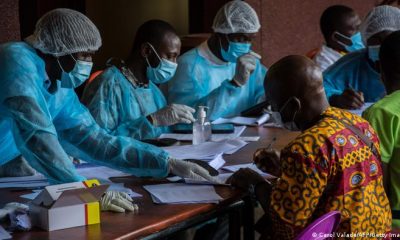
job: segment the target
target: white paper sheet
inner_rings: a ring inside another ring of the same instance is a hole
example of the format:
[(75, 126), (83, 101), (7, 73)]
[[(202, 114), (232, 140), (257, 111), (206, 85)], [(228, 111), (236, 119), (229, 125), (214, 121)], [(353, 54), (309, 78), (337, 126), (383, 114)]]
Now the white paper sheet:
[(48, 186), (50, 184), (49, 183), (46, 177), (40, 174), (37, 174), (32, 176), (18, 177), (12, 177), (0, 178), (0, 188), (32, 188)]
[[(77, 165), (76, 169), (79, 175), (86, 177), (88, 179), (108, 180), (112, 177), (121, 177), (130, 176), (130, 174), (126, 173), (110, 168), (104, 166), (100, 166), (92, 164), (85, 164)], [(108, 182), (104, 182), (102, 183), (106, 183)]]
[(151, 194), (152, 198), (155, 203), (176, 204), (201, 203), (217, 203), (222, 199), (215, 191), (214, 186), (204, 185), (190, 185), (182, 183), (167, 183), (169, 184), (148, 185), (142, 187)]
[(270, 178), (276, 178), (276, 177), (270, 174), (264, 172), (257, 168), (258, 167), (254, 164), (251, 163), (247, 164), (243, 164), (235, 165), (225, 166), (221, 168), (227, 171), (234, 172), (235, 172), (239, 170), (241, 168), (249, 168), (255, 171), (260, 174), (260, 175), (269, 179)]
[(169, 153), (171, 158), (182, 159), (214, 159), (218, 155), (222, 153), (232, 154), (249, 143), (243, 141), (239, 139), (229, 139), (231, 140), (226, 140), (218, 142), (208, 142), (197, 145), (190, 145), (176, 146), (164, 147), (163, 149)]
[(243, 136), (238, 138), (241, 140), (247, 142), (255, 142), (259, 141), (260, 137), (261, 136)]
[(33, 190), (32, 193), (20, 195), (22, 196), (19, 197), (31, 200), (35, 199), (40, 193), (43, 190)]
[(202, 180), (196, 180), (188, 178), (185, 178), (185, 183), (189, 184), (193, 184), (210, 185), (224, 185), (229, 186), (229, 184), (225, 184), (226, 180), (234, 173), (222, 173), (215, 177), (215, 178), (219, 180), (220, 182), (220, 184), (216, 183), (212, 183), (206, 180), (205, 179), (201, 181)]
[[(226, 134), (212, 134), (211, 140), (214, 141), (219, 141), (223, 140), (236, 138), (240, 136), (246, 128), (246, 126), (235, 126), (234, 129), (234, 133)], [(171, 138), (176, 139), (180, 141), (192, 141), (193, 137), (193, 134), (187, 134), (169, 133), (162, 133), (159, 138)]]
[(375, 103), (372, 102), (366, 102), (361, 108), (361, 109), (352, 110), (348, 110), (352, 113), (357, 115), (362, 116), (362, 113), (369, 107), (373, 104)]
[(270, 118), (270, 114), (268, 113), (264, 113), (263, 115), (257, 118), (243, 117), (240, 116), (231, 118), (218, 118), (211, 123), (216, 124), (231, 123), (239, 125), (258, 126), (263, 124), (267, 122)]

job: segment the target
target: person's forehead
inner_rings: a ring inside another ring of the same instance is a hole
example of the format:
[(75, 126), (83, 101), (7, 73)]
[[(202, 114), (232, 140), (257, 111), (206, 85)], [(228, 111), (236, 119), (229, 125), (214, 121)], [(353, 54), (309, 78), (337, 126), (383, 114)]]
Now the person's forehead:
[(161, 41), (160, 40), (159, 50), (165, 52), (172, 52), (179, 51), (181, 46), (181, 42), (179, 37), (176, 34), (172, 33), (166, 33)]
[(242, 37), (249, 38), (255, 38), (257, 35), (257, 33), (232, 33), (228, 34), (228, 37), (231, 38), (244, 38)]
[(344, 29), (343, 30), (359, 27), (361, 23), (361, 20), (359, 16), (354, 12), (349, 12), (349, 13), (342, 16), (337, 22), (337, 26), (338, 30)]

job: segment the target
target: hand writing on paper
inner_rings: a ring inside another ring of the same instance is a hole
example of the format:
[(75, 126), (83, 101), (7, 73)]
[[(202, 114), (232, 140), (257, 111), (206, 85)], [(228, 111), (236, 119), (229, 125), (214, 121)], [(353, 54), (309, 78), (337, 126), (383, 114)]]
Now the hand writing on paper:
[(253, 156), (253, 160), (257, 167), (264, 172), (266, 172), (273, 175), (277, 177), (280, 177), (281, 173), (280, 162), (280, 152), (274, 149), (265, 148), (261, 148), (256, 151)]
[(257, 184), (262, 182), (266, 182), (266, 180), (256, 172), (253, 170), (249, 168), (242, 168), (237, 171), (230, 177), (228, 178), (226, 182), (227, 184), (231, 184), (232, 186), (240, 188), (244, 190), (248, 190), (251, 185), (255, 186)]

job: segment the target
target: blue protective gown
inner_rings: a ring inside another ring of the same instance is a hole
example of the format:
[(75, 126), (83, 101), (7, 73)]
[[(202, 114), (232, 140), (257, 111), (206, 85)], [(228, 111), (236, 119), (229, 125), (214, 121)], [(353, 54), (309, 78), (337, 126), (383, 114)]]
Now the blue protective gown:
[(161, 133), (169, 131), (167, 127), (156, 127), (151, 124), (146, 117), (150, 114), (155, 112), (166, 106), (166, 100), (162, 93), (157, 86), (150, 81), (148, 88), (135, 88), (130, 82), (115, 66), (108, 68), (98, 76), (88, 85), (83, 94), (82, 101), (87, 107), (98, 124), (112, 135), (118, 135), (132, 137), (139, 140), (148, 139), (159, 137)]
[(217, 58), (210, 50), (206, 42), (181, 56), (178, 60), (178, 67), (175, 75), (168, 83), (168, 103), (175, 103), (184, 104), (195, 108), (201, 105), (208, 106), (208, 117), (212, 120), (222, 117), (231, 117), (239, 115), (243, 111), (251, 107), (265, 99), (264, 89), (263, 84), (267, 69), (257, 59), (257, 65), (248, 82), (243, 87), (235, 87), (230, 82), (234, 76), (236, 67), (236, 63), (230, 63), (224, 62)]
[(374, 70), (368, 62), (368, 57), (366, 48), (362, 50), (347, 54), (332, 65), (323, 73), (325, 91), (329, 100), (332, 95), (338, 95), (342, 94), (344, 90), (350, 87), (357, 91), (363, 92), (365, 102), (375, 102), (385, 96), (385, 89), (383, 84), (380, 79), (380, 74)]
[(35, 50), (24, 42), (0, 44), (0, 164), (4, 164), (21, 154), (25, 157), (31, 166), (55, 183), (79, 181), (85, 179), (76, 173), (75, 169), (68, 155), (93, 163), (110, 167), (138, 176), (146, 176), (165, 177), (168, 172), (168, 154), (161, 149), (126, 137), (117, 137), (110, 135), (104, 130), (98, 126), (89, 112), (79, 101), (73, 89), (60, 88), (59, 80), (57, 90), (52, 93), (48, 92), (49, 82), (45, 69), (45, 63), (37, 54)]

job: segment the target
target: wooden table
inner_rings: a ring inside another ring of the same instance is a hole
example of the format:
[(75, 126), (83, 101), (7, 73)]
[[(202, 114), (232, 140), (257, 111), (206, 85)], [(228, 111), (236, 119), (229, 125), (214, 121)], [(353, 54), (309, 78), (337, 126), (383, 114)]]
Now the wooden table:
[[(101, 212), (101, 224), (73, 228), (49, 232), (44, 231), (36, 228), (28, 232), (13, 234), (14, 239), (55, 239), (60, 240), (64, 239), (68, 240), (72, 239), (76, 240), (83, 239), (136, 239), (140, 238), (151, 239), (161, 238), (177, 231), (182, 230), (213, 218), (224, 213), (229, 213), (232, 217), (237, 219), (239, 209), (244, 209), (249, 214), (248, 218), (252, 219), (251, 209), (247, 209), (253, 207), (249, 203), (243, 200), (245, 194), (237, 190), (227, 187), (216, 187), (216, 191), (224, 200), (217, 204), (190, 204), (168, 205), (157, 205), (152, 203), (150, 195), (140, 186), (147, 184), (153, 184), (160, 183), (160, 180), (150, 179), (142, 179), (130, 177), (128, 178), (119, 178), (113, 179), (114, 182), (124, 182), (126, 187), (130, 187), (134, 191), (143, 194), (143, 198), (135, 200), (140, 209), (138, 214), (130, 213), (121, 214), (106, 212)], [(244, 136), (249, 136), (260, 135), (260, 141), (250, 143), (233, 155), (225, 155), (224, 158), (228, 165), (247, 163), (251, 162), (254, 151), (259, 148), (264, 147), (271, 141), (274, 136), (277, 140), (273, 147), (280, 149), (284, 146), (297, 135), (281, 129), (273, 128), (254, 127), (246, 129)], [(0, 206), (7, 202), (14, 201), (25, 201), (18, 197), (25, 192), (12, 192), (4, 189), (0, 191)], [(237, 234), (239, 229), (230, 229), (232, 235)], [(252, 231), (252, 228), (245, 228), (245, 231)]]

